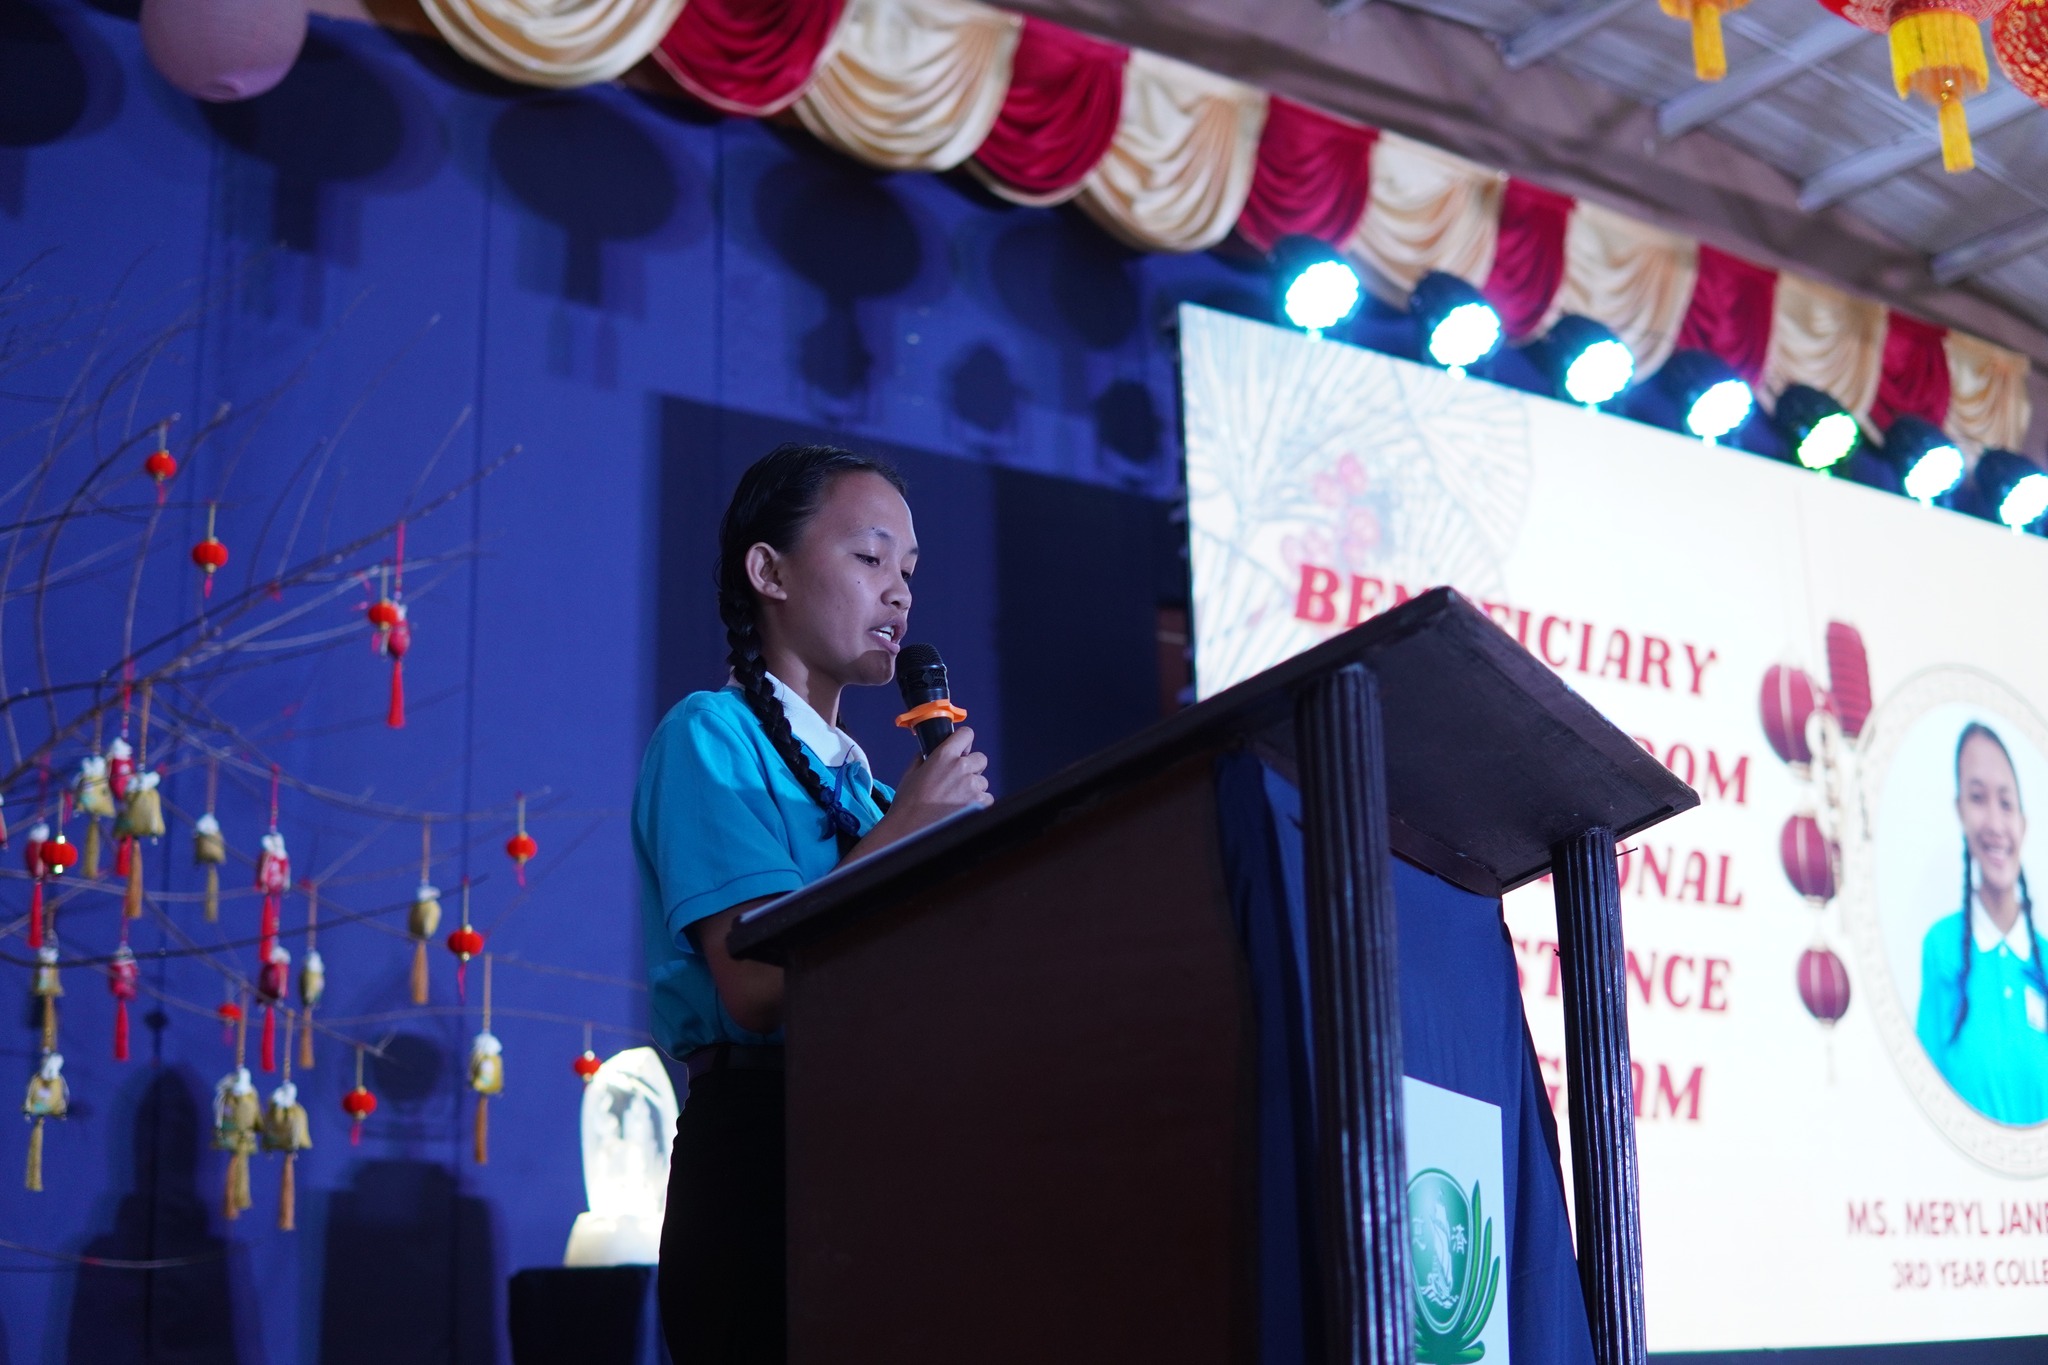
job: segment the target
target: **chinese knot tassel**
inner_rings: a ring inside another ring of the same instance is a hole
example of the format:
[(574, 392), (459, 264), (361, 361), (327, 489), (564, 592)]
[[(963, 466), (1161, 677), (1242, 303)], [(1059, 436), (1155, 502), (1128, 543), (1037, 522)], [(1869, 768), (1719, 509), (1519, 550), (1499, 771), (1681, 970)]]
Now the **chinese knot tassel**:
[(139, 841), (129, 836), (122, 841), (123, 852), (127, 854), (126, 883), (123, 905), (123, 914), (126, 919), (139, 919), (142, 912), (143, 886), (142, 857)]
[(478, 1165), (488, 1165), (488, 1116), (489, 1094), (479, 1095), (475, 1112), (473, 1137), (474, 1141), (474, 1157)]
[(296, 1152), (287, 1152), (284, 1157), (281, 1179), (278, 1227), (283, 1231), (295, 1231), (295, 1172)]
[(32, 1124), (28, 1148), (25, 1176), (25, 1190), (32, 1192), (43, 1192), (43, 1175), (44, 1118), (36, 1117)]

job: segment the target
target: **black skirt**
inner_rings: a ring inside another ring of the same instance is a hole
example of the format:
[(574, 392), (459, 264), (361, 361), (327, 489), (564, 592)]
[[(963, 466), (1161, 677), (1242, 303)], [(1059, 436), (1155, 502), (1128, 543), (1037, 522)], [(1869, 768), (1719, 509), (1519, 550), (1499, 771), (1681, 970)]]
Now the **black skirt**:
[(663, 1330), (674, 1365), (782, 1365), (786, 1354), (786, 1308), (784, 1078), (781, 1071), (719, 1068), (693, 1078), (677, 1125), (658, 1271)]

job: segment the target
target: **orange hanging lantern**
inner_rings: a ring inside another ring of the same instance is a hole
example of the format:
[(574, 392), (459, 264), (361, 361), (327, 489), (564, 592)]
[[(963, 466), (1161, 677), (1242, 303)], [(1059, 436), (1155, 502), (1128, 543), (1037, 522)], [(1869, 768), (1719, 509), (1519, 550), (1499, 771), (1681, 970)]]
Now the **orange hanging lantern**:
[(1993, 47), (2001, 67), (2013, 85), (2036, 102), (2048, 107), (2048, 0), (2011, 0), (1992, 20)]
[(524, 870), (528, 861), (537, 855), (538, 848), (536, 840), (527, 832), (525, 825), (526, 799), (520, 792), (517, 796), (517, 833), (506, 843), (506, 852), (514, 862), (518, 884), (523, 888), (527, 885)]
[(215, 573), (229, 561), (228, 548), (215, 535), (217, 505), (209, 504), (206, 537), (192, 547), (190, 554), (193, 563), (205, 573), (204, 595), (210, 599)]
[(350, 1142), (352, 1146), (359, 1145), (364, 1120), (375, 1112), (378, 1103), (375, 1095), (363, 1085), (363, 1052), (359, 1047), (356, 1062), (356, 1084), (341, 1098), (341, 1107), (351, 1120)]
[(461, 924), (447, 937), (446, 947), (458, 959), (458, 1000), (466, 999), (466, 968), (469, 961), (484, 950), (484, 936), (473, 928), (470, 922), (470, 883), (466, 876), (462, 881)]
[(1703, 81), (1717, 81), (1726, 76), (1727, 66), (1721, 19), (1723, 14), (1744, 8), (1749, 0), (1659, 0), (1661, 10), (1667, 16), (1690, 23), (1696, 77)]

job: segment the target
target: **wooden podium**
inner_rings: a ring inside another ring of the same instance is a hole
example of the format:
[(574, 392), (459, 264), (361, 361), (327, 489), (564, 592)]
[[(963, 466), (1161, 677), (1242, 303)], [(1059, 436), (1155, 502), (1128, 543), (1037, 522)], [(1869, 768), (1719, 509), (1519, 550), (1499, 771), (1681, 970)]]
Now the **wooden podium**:
[(1047, 780), (761, 908), (734, 929), (732, 951), (787, 966), (790, 1343), (791, 1365), (942, 1365), (1256, 1362), (1254, 1043), (1247, 974), (1219, 852), (1216, 761), (1247, 747), (1299, 784), (1306, 865), (1315, 1122), (1315, 1332), (1324, 1362), (1406, 1365), (1413, 1359), (1390, 852), (1487, 897), (1552, 872), (1559, 910), (1580, 1275), (1600, 1365), (1632, 1365), (1644, 1356), (1636, 1170), (1615, 841), (1694, 805), (1698, 797), (1465, 600), (1440, 588), (1339, 636)]

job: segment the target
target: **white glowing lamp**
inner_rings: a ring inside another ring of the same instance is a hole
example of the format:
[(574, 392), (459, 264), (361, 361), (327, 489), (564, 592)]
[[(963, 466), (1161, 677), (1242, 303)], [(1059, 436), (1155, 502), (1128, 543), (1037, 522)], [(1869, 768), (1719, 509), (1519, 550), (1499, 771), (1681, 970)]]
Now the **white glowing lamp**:
[(655, 1263), (658, 1258), (667, 1189), (671, 1144), (680, 1107), (664, 1066), (654, 1049), (640, 1046), (607, 1058), (584, 1091), (580, 1120), (582, 1160), (588, 1210), (575, 1219), (563, 1263), (572, 1267)]

